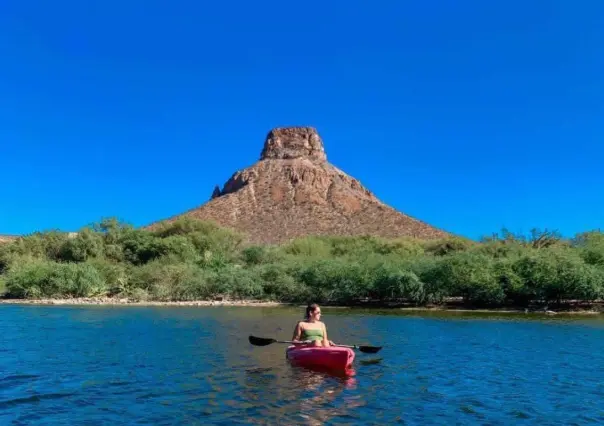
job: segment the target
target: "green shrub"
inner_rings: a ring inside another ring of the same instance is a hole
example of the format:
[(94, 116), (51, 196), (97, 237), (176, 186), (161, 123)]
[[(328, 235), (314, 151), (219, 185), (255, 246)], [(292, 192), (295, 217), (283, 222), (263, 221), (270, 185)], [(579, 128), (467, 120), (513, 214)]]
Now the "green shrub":
[(88, 228), (84, 228), (78, 232), (78, 233), (75, 237), (67, 239), (62, 245), (58, 253), (57, 259), (69, 262), (83, 262), (91, 258), (99, 258), (104, 255), (103, 242), (102, 236)]
[(13, 257), (12, 246), (11, 244), (5, 243), (4, 244), (0, 243), (0, 274), (4, 273), (7, 268), (9, 267)]
[(408, 238), (400, 238), (390, 241), (388, 240), (384, 240), (382, 247), (377, 250), (378, 253), (386, 255), (392, 254), (401, 257), (415, 257), (423, 255), (425, 251), (423, 243), (420, 240)]
[(223, 229), (215, 223), (210, 221), (203, 221), (184, 216), (170, 222), (166, 222), (159, 224), (153, 232), (153, 234), (161, 238), (164, 238), (177, 235), (184, 236), (190, 235), (198, 232), (207, 235), (218, 232), (219, 232)]
[(150, 299), (163, 301), (204, 299), (211, 296), (207, 283), (206, 277), (203, 270), (194, 264), (171, 264), (160, 261), (154, 261), (144, 265), (133, 268), (131, 272), (130, 283), (130, 293), (132, 293), (137, 289), (144, 289)]
[(524, 256), (515, 263), (514, 270), (523, 279), (526, 290), (530, 299), (543, 300), (547, 302), (555, 301), (560, 303), (562, 299), (574, 299), (593, 300), (601, 295), (602, 288), (601, 273), (596, 267), (585, 263), (579, 254), (568, 249), (547, 249)]
[(227, 267), (216, 271), (210, 278), (210, 282), (216, 287), (213, 287), (233, 298), (240, 299), (259, 299), (263, 297), (264, 293), (262, 283), (254, 269), (250, 270), (238, 267)]
[(578, 234), (572, 241), (572, 246), (579, 250), (581, 256), (585, 262), (591, 265), (602, 267), (604, 267), (604, 232), (596, 231)]
[(265, 263), (267, 255), (267, 248), (262, 246), (251, 246), (242, 250), (241, 254), (243, 262), (247, 265), (257, 265)]
[(90, 297), (106, 295), (107, 291), (106, 283), (100, 273), (92, 266), (88, 264), (62, 263), (40, 260), (14, 264), (8, 271), (5, 278), (7, 293), (10, 297), (19, 298), (62, 297)]
[(308, 236), (308, 237), (297, 238), (284, 245), (283, 250), (284, 253), (296, 256), (316, 257), (321, 258), (327, 258), (331, 256), (331, 250), (329, 244), (321, 238)]
[(163, 239), (156, 241), (156, 248), (159, 254), (159, 257), (169, 257), (171, 261), (176, 262), (193, 263), (201, 261), (201, 255), (196, 249), (195, 245), (186, 236), (174, 235)]
[(496, 280), (499, 284), (504, 294), (506, 299), (511, 301), (521, 306), (527, 305), (530, 301), (530, 294), (527, 290), (522, 277), (515, 271), (514, 267), (515, 259), (503, 258), (501, 259), (496, 259), (493, 265), (493, 273)]
[(417, 304), (425, 302), (427, 298), (426, 291), (424, 284), (414, 272), (393, 267), (381, 266), (375, 273), (375, 277), (373, 285), (374, 295), (381, 299), (404, 299)]
[(132, 230), (125, 233), (121, 238), (120, 243), (123, 248), (124, 259), (128, 262), (134, 265), (142, 265), (160, 257), (164, 254), (164, 249), (160, 239), (156, 238), (151, 232), (142, 230)]
[(341, 303), (346, 303), (369, 296), (370, 288), (370, 280), (368, 274), (368, 269), (356, 262), (348, 262), (342, 259), (330, 259), (324, 260), (320, 259), (301, 263), (292, 268), (292, 274), (296, 281), (308, 287), (313, 296), (314, 300), (322, 302)]
[(486, 255), (495, 259), (510, 258), (516, 258), (531, 250), (525, 246), (514, 241), (511, 242), (503, 240), (505, 241), (489, 241), (485, 242), (480, 245), (473, 248), (475, 253)]
[(333, 256), (340, 257), (359, 258), (367, 255), (371, 253), (376, 253), (380, 242), (376, 237), (368, 236), (339, 236), (335, 237), (327, 237), (323, 239), (331, 246), (331, 252)]
[(11, 243), (10, 244), (10, 249), (13, 254), (26, 256), (27, 255), (42, 259), (56, 260), (60, 258), (60, 252), (65, 242), (68, 241), (68, 234), (58, 231), (52, 230), (54, 231), (37, 232), (18, 239)]
[(303, 303), (310, 300), (312, 293), (306, 284), (296, 282), (295, 278), (290, 274), (286, 265), (280, 264), (269, 264), (256, 267), (254, 272), (262, 284), (264, 296), (270, 299), (285, 302), (299, 302)]
[(273, 263), (280, 263), (285, 261), (286, 255), (277, 247), (253, 245), (255, 246), (249, 246), (241, 250), (241, 258), (245, 265), (249, 266)]
[(334, 236), (332, 237), (315, 237), (312, 239), (322, 242), (322, 245), (330, 249), (328, 254), (325, 250), (317, 254), (324, 256), (345, 257), (351, 259), (362, 259), (372, 255), (393, 255), (401, 257), (423, 255), (423, 242), (411, 238), (385, 239), (373, 236)]
[(215, 228), (211, 227), (206, 230), (196, 231), (186, 235), (189, 238), (198, 252), (202, 254), (207, 251), (215, 253), (220, 253), (222, 257), (227, 257), (230, 259), (234, 259), (243, 241), (243, 235), (233, 230), (224, 228)]
[(489, 305), (500, 304), (505, 298), (505, 294), (494, 273), (494, 262), (490, 257), (479, 254), (462, 252), (443, 257), (437, 264), (430, 277), (434, 284), (453, 297), (460, 296), (466, 301), (479, 305)]
[(128, 292), (127, 296), (132, 300), (136, 302), (145, 302), (150, 300), (150, 297), (148, 291), (144, 289), (140, 288), (133, 288)]
[(454, 253), (459, 252), (463, 252), (469, 249), (473, 244), (468, 240), (457, 237), (449, 237), (451, 238), (442, 239), (434, 241), (428, 241), (425, 245), (424, 249), (426, 253), (431, 254), (437, 256), (443, 256)]
[(95, 258), (94, 259), (88, 260), (87, 263), (98, 271), (106, 284), (107, 288), (107, 296), (126, 295), (130, 288), (130, 280), (128, 268), (125, 264), (113, 262), (105, 259)]
[(281, 245), (244, 245), (244, 236), (236, 231), (220, 227), (214, 223), (185, 218), (157, 226), (154, 230), (136, 229), (113, 218), (107, 218), (80, 230), (76, 236), (56, 231), (35, 233), (0, 246), (0, 280), (8, 297), (68, 297), (101, 295), (126, 296), (139, 300), (180, 300), (209, 299), (217, 296), (252, 299), (266, 298), (299, 303), (311, 301), (347, 304), (366, 299), (386, 301), (407, 301), (415, 304), (440, 303), (448, 297), (461, 296), (468, 304), (496, 306), (509, 302), (522, 306), (536, 301), (557, 302), (568, 299), (592, 300), (604, 296), (604, 234), (599, 231), (582, 233), (570, 240), (563, 239), (557, 232), (533, 230), (529, 235), (517, 235), (505, 230), (478, 243), (455, 237), (430, 242), (409, 238), (388, 239), (369, 236), (313, 236), (297, 238)]
[(92, 224), (90, 227), (94, 232), (100, 234), (103, 238), (105, 244), (119, 244), (123, 236), (136, 229), (132, 225), (121, 222), (115, 218), (104, 218), (97, 223)]

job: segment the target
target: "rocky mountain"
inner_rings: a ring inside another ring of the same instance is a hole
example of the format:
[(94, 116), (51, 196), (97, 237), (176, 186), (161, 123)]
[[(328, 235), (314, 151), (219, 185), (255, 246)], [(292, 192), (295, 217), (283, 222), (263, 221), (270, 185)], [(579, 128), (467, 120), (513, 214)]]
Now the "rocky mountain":
[(243, 231), (253, 243), (280, 243), (296, 237), (310, 235), (370, 235), (386, 237), (412, 236), (427, 239), (446, 237), (448, 233), (398, 211), (383, 203), (357, 180), (328, 162), (322, 139), (314, 128), (306, 127), (275, 128), (268, 133), (258, 163), (237, 172), (221, 188), (215, 187), (210, 200), (203, 205), (163, 221), (172, 221), (182, 216), (188, 216), (204, 220), (211, 220), (221, 225)]
[(18, 236), (8, 235), (0, 235), (0, 243), (10, 242), (16, 239), (17, 237)]

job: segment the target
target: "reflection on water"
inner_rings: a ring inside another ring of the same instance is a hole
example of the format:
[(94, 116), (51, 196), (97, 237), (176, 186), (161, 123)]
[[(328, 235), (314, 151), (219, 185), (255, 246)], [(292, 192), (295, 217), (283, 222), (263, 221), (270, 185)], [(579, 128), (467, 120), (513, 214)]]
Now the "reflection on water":
[(346, 398), (346, 403), (342, 405), (338, 402), (343, 395), (344, 391), (353, 391), (356, 387), (356, 378), (338, 378), (325, 373), (321, 373), (297, 367), (292, 367), (287, 369), (275, 368), (265, 368), (248, 370), (244, 390), (245, 399), (250, 402), (256, 407), (263, 407), (260, 411), (263, 416), (248, 419), (250, 423), (263, 424), (270, 418), (281, 424), (322, 424), (335, 417), (349, 417), (350, 410), (360, 406), (357, 399), (359, 395)]
[(379, 312), (322, 309), (331, 337), (336, 343), (384, 345), (380, 354), (357, 354), (353, 378), (291, 366), (285, 358), (285, 344), (255, 347), (246, 340), (250, 334), (287, 340), (303, 310), (276, 308), (216, 308), (1, 306), (0, 315), (0, 424), (29, 424), (43, 421), (53, 424), (226, 424), (520, 424), (584, 424), (604, 422), (604, 371), (604, 322), (595, 318), (567, 319), (556, 318), (488, 317), (476, 315), (395, 315)]

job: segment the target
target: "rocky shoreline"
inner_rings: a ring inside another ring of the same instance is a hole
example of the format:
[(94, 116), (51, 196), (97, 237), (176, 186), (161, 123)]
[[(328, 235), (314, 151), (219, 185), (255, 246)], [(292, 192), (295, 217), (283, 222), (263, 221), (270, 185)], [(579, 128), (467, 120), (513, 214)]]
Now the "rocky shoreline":
[[(238, 307), (276, 307), (299, 306), (303, 305), (272, 301), (254, 300), (233, 300), (223, 299), (187, 301), (144, 301), (126, 298), (97, 297), (99, 298), (68, 298), (18, 299), (0, 299), (0, 304), (27, 305), (88, 305), (111, 306), (158, 306), (175, 307), (179, 306), (200, 307)], [(417, 307), (419, 306), (393, 306), (389, 305), (377, 306), (338, 306), (324, 305), (330, 308), (349, 309), (362, 308), (384, 310), (397, 310), (407, 312), (444, 312), (496, 314), (527, 314), (550, 315), (599, 315), (604, 314), (604, 306), (577, 307), (570, 309), (555, 310), (551, 309), (533, 309), (506, 307), (502, 308), (482, 309), (478, 308), (474, 309), (446, 303), (442, 305)]]
[(210, 300), (188, 301), (143, 301), (125, 298), (118, 298), (101, 297), (97, 298), (75, 298), (53, 299), (48, 298), (40, 299), (0, 299), (0, 304), (57, 305), (116, 305), (139, 306), (257, 306), (261, 307), (282, 306), (287, 306), (283, 303), (268, 301), (240, 300)]

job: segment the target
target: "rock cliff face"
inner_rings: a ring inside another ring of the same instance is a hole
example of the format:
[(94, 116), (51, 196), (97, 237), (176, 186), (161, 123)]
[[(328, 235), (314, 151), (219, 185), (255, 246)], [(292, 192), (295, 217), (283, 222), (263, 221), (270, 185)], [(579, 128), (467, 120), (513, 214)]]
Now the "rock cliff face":
[(225, 183), (222, 189), (216, 187), (209, 202), (165, 221), (172, 221), (183, 215), (205, 220), (212, 220), (221, 225), (242, 231), (249, 236), (250, 242), (259, 243), (280, 243), (296, 237), (308, 235), (372, 235), (386, 237), (412, 236), (427, 239), (445, 237), (447, 233), (395, 210), (379, 200), (357, 180), (328, 163), (322, 139), (314, 128), (304, 127), (275, 128), (268, 133), (259, 161), (250, 167), (237, 172)]

